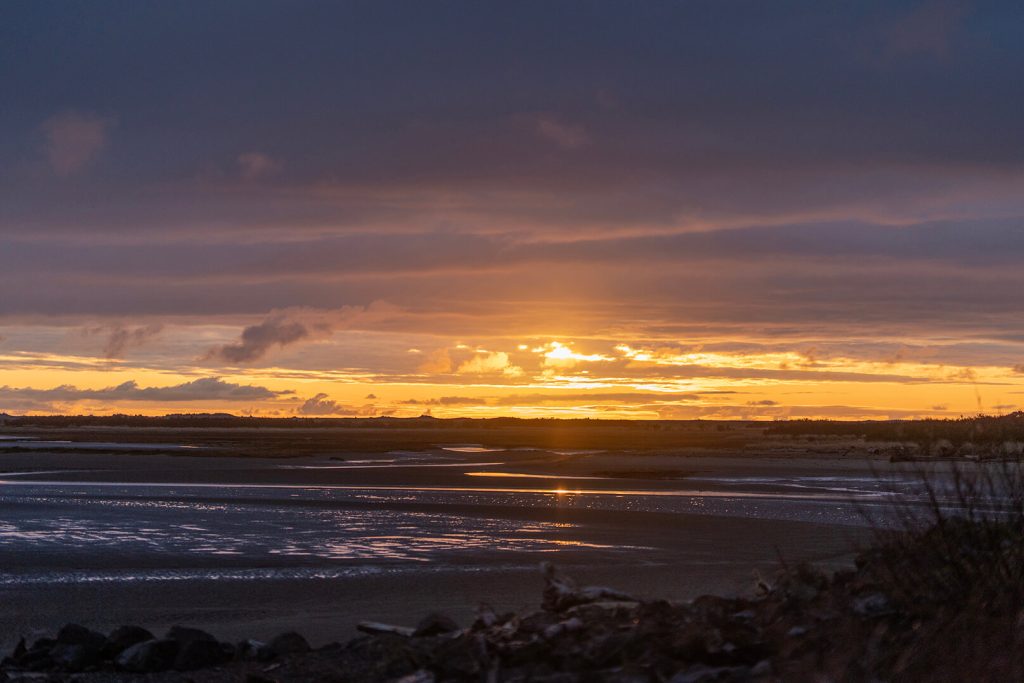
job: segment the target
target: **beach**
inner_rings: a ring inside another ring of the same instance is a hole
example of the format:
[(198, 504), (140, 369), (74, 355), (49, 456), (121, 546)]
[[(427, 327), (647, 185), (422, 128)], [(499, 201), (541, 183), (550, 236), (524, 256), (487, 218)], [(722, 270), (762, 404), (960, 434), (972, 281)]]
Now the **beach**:
[(150, 453), (122, 439), (112, 444), (102, 447), (36, 444), (0, 454), (0, 597), (7, 607), (0, 621), (0, 637), (6, 647), (20, 636), (50, 632), (70, 620), (105, 632), (123, 623), (140, 623), (157, 630), (179, 622), (202, 627), (222, 638), (265, 637), (293, 628), (318, 643), (349, 638), (360, 619), (412, 624), (427, 611), (439, 609), (466, 623), (481, 601), (499, 610), (533, 610), (539, 598), (538, 562), (551, 561), (585, 583), (609, 585), (643, 598), (690, 599), (706, 593), (741, 595), (753, 591), (755, 571), (771, 574), (781, 562), (811, 561), (835, 568), (849, 562), (855, 546), (870, 537), (862, 509), (883, 505), (911, 482), (897, 473), (886, 477), (887, 463), (858, 456), (798, 457), (746, 452), (626, 452), (591, 450), (502, 449), (473, 444), (435, 445), (423, 449), (274, 458), (210, 456), (179, 449), (172, 439)]

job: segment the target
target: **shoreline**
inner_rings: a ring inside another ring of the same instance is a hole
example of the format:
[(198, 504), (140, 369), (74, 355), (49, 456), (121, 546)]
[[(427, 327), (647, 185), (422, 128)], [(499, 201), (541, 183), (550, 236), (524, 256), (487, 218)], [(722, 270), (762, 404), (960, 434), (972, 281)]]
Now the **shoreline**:
[[(0, 483), (0, 508), (12, 531), (31, 530), (29, 538), (0, 533), (0, 561), (9, 572), (57, 574), (76, 571), (113, 574), (178, 571), (188, 578), (159, 581), (0, 585), (0, 597), (16, 613), (0, 626), (0, 634), (53, 629), (70, 620), (105, 628), (137, 620), (161, 628), (184, 620), (230, 638), (263, 623), (254, 635), (268, 638), (275, 622), (309, 633), (321, 631), (336, 639), (350, 634), (359, 618), (403, 622), (432, 607), (423, 596), (462, 596), (440, 602), (471, 609), (478, 600), (491, 599), (508, 609), (520, 609), (536, 595), (535, 563), (548, 558), (566, 566), (586, 581), (614, 584), (645, 595), (687, 599), (705, 592), (740, 592), (752, 586), (751, 569), (771, 570), (781, 552), (789, 559), (847, 559), (863, 529), (836, 524), (832, 508), (848, 495), (840, 491), (825, 501), (785, 501), (786, 484), (740, 484), (779, 495), (739, 500), (732, 484), (703, 480), (697, 487), (682, 479), (607, 479), (596, 483), (610, 490), (603, 494), (555, 493), (559, 476), (635, 466), (634, 456), (607, 452), (548, 461), (533, 454), (510, 453), (500, 468), (554, 476), (530, 493), (518, 493), (505, 479), (490, 492), (470, 491), (479, 480), (455, 468), (285, 469), (271, 459), (207, 458), (182, 460), (165, 455), (38, 453), (0, 456), (0, 469), (75, 469), (61, 485), (38, 481), (53, 476), (38, 472)], [(832, 477), (867, 478), (870, 466), (850, 460), (761, 460), (752, 470), (748, 458), (723, 456), (688, 468), (685, 456), (645, 456), (643, 470), (692, 470), (704, 476), (732, 478), (744, 473), (770, 478), (819, 477), (818, 486), (833, 486)], [(695, 499), (682, 495), (621, 495), (622, 488), (653, 494), (682, 488), (717, 490), (721, 497)], [(470, 472), (494, 453), (448, 453)], [(350, 572), (377, 565), (402, 567), (400, 573), (353, 577)], [(327, 456), (287, 460), (287, 464), (337, 464)], [(296, 553), (281, 544), (316, 533)], [(322, 570), (336, 579), (287, 578), (289, 569), (304, 577)], [(72, 519), (70, 536), (48, 518)], [(331, 554), (351, 546), (358, 555), (331, 560)], [(210, 580), (202, 572), (212, 575), (264, 577)], [(205, 529), (199, 536), (180, 525)], [(804, 518), (828, 512), (820, 522)], [(395, 547), (398, 559), (384, 561)], [(278, 570), (286, 578), (265, 578)]]

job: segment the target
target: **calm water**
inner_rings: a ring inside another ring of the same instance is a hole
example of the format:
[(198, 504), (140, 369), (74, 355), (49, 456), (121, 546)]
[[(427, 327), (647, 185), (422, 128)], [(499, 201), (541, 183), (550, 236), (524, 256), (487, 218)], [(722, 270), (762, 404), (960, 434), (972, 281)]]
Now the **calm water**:
[[(365, 573), (529, 563), (546, 554), (559, 554), (583, 561), (688, 561), (715, 562), (715, 538), (681, 540), (679, 535), (651, 527), (652, 514), (661, 526), (693, 515), (812, 522), (846, 526), (864, 525), (864, 517), (857, 507), (879, 505), (914, 488), (914, 480), (855, 476), (759, 477), (694, 477), (654, 490), (632, 487), (592, 488), (598, 477), (561, 477), (557, 489), (542, 475), (479, 469), (484, 463), (461, 464), (463, 483), (458, 486), (422, 485), (329, 486), (228, 483), (79, 482), (59, 480), (69, 471), (31, 472), (32, 482), (24, 472), (0, 473), (0, 585), (15, 583), (160, 580), (180, 578), (238, 579), (343, 576)], [(301, 466), (320, 469), (398, 466), (393, 462), (373, 461)], [(414, 468), (454, 464), (423, 462)], [(296, 469), (296, 465), (272, 465), (282, 469)]]

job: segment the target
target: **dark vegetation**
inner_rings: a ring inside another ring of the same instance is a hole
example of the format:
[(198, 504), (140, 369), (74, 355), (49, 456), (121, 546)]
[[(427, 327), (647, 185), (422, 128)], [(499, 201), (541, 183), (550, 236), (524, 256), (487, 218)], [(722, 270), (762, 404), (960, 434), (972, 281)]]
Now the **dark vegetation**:
[(276, 457), (290, 457), (399, 450), (422, 450), (450, 444), (473, 444), (495, 448), (658, 450), (689, 448), (741, 448), (762, 437), (763, 425), (755, 423), (719, 423), (695, 421), (560, 420), (500, 418), (488, 419), (382, 418), (269, 418), (180, 416), (162, 417), (122, 416), (31, 416), (6, 419), (2, 429), (6, 434), (72, 441), (99, 441), (141, 443), (177, 443), (203, 447), (193, 455), (246, 455)]
[(63, 428), (70, 427), (208, 428), (272, 428), (276, 429), (315, 428), (336, 428), (445, 429), (475, 427), (493, 429), (507, 428), (588, 429), (616, 428), (632, 431), (683, 431), (724, 433), (746, 428), (763, 430), (766, 424), (751, 421), (663, 420), (629, 420), (495, 417), (491, 418), (436, 418), (426, 415), (414, 418), (384, 417), (353, 418), (349, 417), (251, 417), (217, 413), (201, 414), (173, 414), (165, 416), (151, 416), (118, 414), (107, 416), (79, 415), (49, 415), (5, 416), (6, 426)]
[(922, 455), (941, 456), (965, 455), (1000, 456), (1015, 456), (1021, 454), (1020, 444), (1024, 444), (1024, 412), (1019, 411), (1003, 416), (982, 416), (951, 419), (937, 419), (847, 422), (826, 420), (796, 420), (772, 423), (765, 432), (770, 436), (809, 437), (818, 436), (856, 438), (874, 442), (903, 442), (914, 445)]
[[(258, 455), (309, 455), (326, 450), (360, 452), (432, 448), (439, 444), (471, 443), (494, 448), (657, 450), (700, 448), (731, 449), (749, 448), (783, 440), (805, 443), (859, 442), (885, 444), (872, 452), (902, 460), (923, 457), (1011, 458), (1024, 455), (1024, 411), (997, 417), (984, 416), (943, 419), (868, 421), (800, 420), (770, 422), (686, 420), (628, 420), (481, 418), (438, 419), (426, 415), (416, 418), (377, 417), (373, 418), (282, 418), (242, 417), (223, 414), (184, 414), (156, 417), (133, 415), (93, 416), (8, 416), (0, 418), (0, 427), (8, 433), (69, 440), (155, 443), (171, 441), (206, 446), (205, 454), (228, 454), (244, 443), (247, 453)], [(256, 451), (247, 434), (260, 434)]]

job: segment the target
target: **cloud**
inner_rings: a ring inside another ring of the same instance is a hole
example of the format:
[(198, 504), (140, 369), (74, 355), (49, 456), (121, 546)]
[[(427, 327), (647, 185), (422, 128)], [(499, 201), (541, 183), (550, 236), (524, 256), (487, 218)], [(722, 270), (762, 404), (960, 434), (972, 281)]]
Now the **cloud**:
[(392, 414), (394, 410), (380, 409), (370, 403), (361, 407), (354, 407), (341, 404), (334, 400), (330, 399), (328, 394), (321, 392), (307, 399), (296, 411), (297, 415), (310, 417), (323, 416), (346, 417), (372, 417)]
[(745, 405), (752, 406), (774, 406), (779, 405), (777, 401), (772, 400), (764, 399), (766, 400), (748, 401)]
[(91, 162), (107, 145), (109, 132), (114, 125), (114, 119), (100, 117), (92, 114), (80, 113), (71, 111), (54, 116), (46, 120), (41, 127), (46, 137), (46, 153), (53, 171), (59, 176), (68, 176), (81, 170)]
[(297, 414), (307, 416), (355, 416), (359, 412), (346, 406), (341, 405), (334, 400), (329, 399), (328, 394), (324, 393), (319, 393), (308, 399), (298, 408)]
[(217, 377), (207, 377), (172, 386), (154, 387), (140, 387), (136, 381), (127, 381), (115, 386), (98, 389), (81, 389), (71, 385), (63, 385), (48, 389), (0, 386), (0, 400), (11, 399), (27, 399), (35, 401), (56, 402), (98, 401), (115, 403), (129, 401), (166, 402), (220, 401), (235, 402), (273, 399), (294, 393), (288, 390), (277, 391), (256, 385), (243, 385), (225, 381)]
[(428, 354), (425, 360), (418, 365), (418, 371), (423, 373), (434, 374), (442, 374), (451, 373), (453, 366), (453, 362), (447, 349), (441, 348), (433, 351)]
[(271, 175), (280, 169), (280, 165), (267, 155), (259, 152), (248, 152), (238, 156), (237, 161), (240, 175), (247, 180), (254, 180)]
[(345, 328), (358, 320), (380, 319), (394, 314), (394, 308), (379, 301), (367, 307), (349, 306), (331, 310), (296, 308), (273, 311), (261, 322), (244, 328), (238, 341), (213, 348), (206, 354), (205, 359), (218, 359), (234, 364), (250, 363), (262, 359), (272, 348), (288, 346), (299, 342), (326, 339), (337, 330)]
[(590, 144), (590, 138), (585, 129), (581, 126), (562, 123), (555, 119), (544, 115), (537, 120), (537, 132), (544, 138), (565, 149), (576, 149)]
[(728, 392), (679, 393), (663, 392), (634, 393), (628, 392), (595, 392), (591, 393), (573, 392), (574, 393), (526, 394), (514, 394), (497, 398), (495, 404), (501, 406), (525, 406), (549, 403), (559, 403), (589, 405), (598, 403), (631, 404), (640, 405), (699, 401), (707, 393), (719, 394)]
[(545, 404), (568, 404), (591, 405), (601, 403), (609, 403), (639, 405), (698, 401), (706, 396), (733, 393), (729, 392), (678, 393), (668, 392), (595, 392), (591, 393), (577, 392), (557, 393), (512, 394), (503, 396), (481, 397), (448, 396), (426, 399), (409, 399), (399, 402), (402, 405), (439, 406), (449, 407), (460, 406), (482, 406), (487, 405), (505, 407)]
[(444, 396), (444, 397), (425, 399), (410, 399), (399, 402), (403, 405), (438, 406), (484, 405), (488, 404), (486, 399), (473, 397), (451, 396)]
[(112, 323), (107, 325), (102, 325), (84, 329), (83, 333), (88, 336), (107, 334), (107, 339), (103, 347), (103, 353), (108, 358), (122, 358), (128, 349), (142, 346), (161, 333), (163, 326), (159, 324), (154, 324), (134, 327), (134, 328)]
[(509, 356), (506, 352), (483, 352), (478, 353), (468, 360), (459, 365), (456, 370), (456, 374), (490, 374), (499, 373), (509, 376), (518, 376), (523, 373), (523, 369), (511, 363)]

